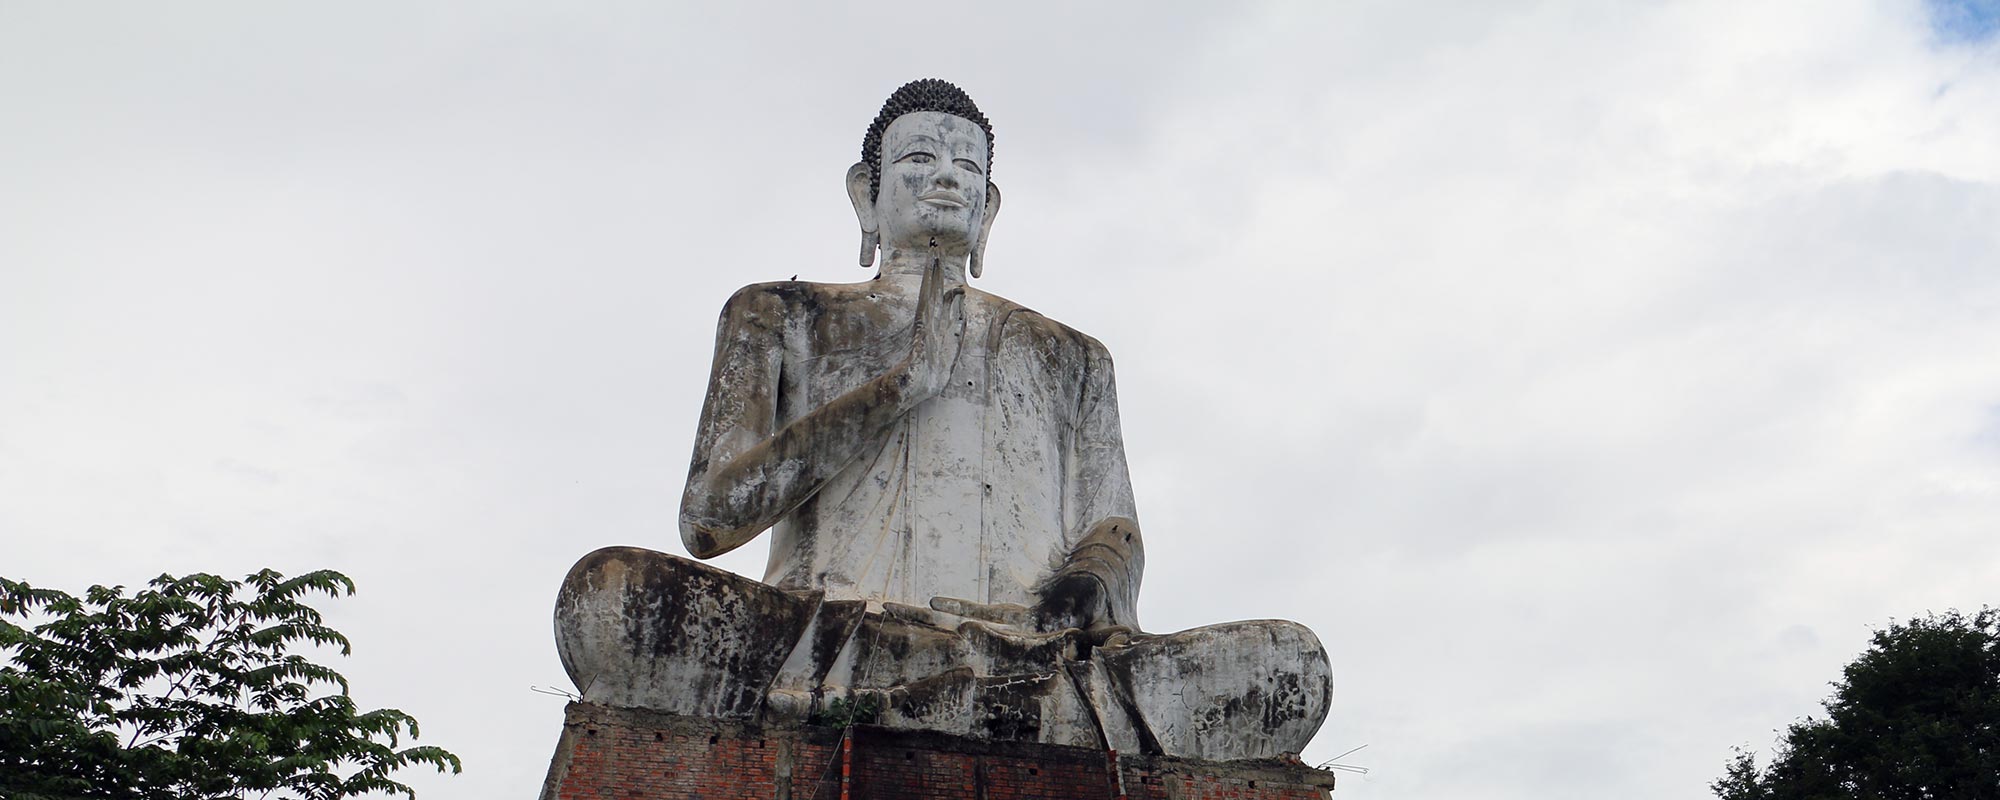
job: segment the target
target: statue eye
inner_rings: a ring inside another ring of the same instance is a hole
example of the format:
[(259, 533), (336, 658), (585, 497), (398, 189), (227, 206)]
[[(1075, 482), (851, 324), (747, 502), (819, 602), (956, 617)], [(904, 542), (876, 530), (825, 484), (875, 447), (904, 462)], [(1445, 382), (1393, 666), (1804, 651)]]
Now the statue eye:
[(966, 159), (958, 159), (954, 161), (959, 167), (975, 174), (983, 174), (983, 171), (977, 163)]
[(930, 153), (922, 151), (917, 151), (908, 154), (898, 159), (898, 163), (908, 163), (927, 164), (935, 161), (935, 156)]

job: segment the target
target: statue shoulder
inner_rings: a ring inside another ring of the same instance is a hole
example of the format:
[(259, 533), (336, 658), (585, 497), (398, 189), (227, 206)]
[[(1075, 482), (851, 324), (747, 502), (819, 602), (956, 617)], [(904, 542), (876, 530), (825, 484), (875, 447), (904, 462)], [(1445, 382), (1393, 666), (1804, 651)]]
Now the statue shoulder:
[(736, 289), (724, 304), (722, 319), (725, 324), (733, 320), (741, 323), (774, 325), (793, 314), (844, 302), (857, 294), (865, 294), (867, 283), (816, 283), (791, 280), (755, 283)]
[(1030, 332), (1038, 338), (1067, 342), (1080, 354), (1092, 362), (1109, 366), (1112, 360), (1109, 350), (1100, 340), (1073, 327), (1045, 315), (1033, 309), (1002, 297), (982, 292), (983, 298), (995, 307), (995, 316), (1004, 320), (1007, 328)]

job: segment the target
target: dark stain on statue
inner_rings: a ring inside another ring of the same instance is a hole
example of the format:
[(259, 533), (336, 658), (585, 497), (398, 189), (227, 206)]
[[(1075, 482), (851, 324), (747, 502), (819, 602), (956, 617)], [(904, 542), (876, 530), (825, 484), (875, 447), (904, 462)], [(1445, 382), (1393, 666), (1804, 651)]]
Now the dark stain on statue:
[(978, 724), (990, 738), (1003, 741), (1038, 741), (1041, 730), (1041, 699), (1048, 681), (1016, 678), (983, 687), (978, 694), (978, 707), (982, 713)]
[(1288, 672), (1279, 672), (1275, 676), (1271, 699), (1263, 705), (1261, 722), (1265, 731), (1274, 731), (1287, 722), (1303, 715), (1306, 707), (1306, 697), (1298, 675)]
[(684, 605), (675, 596), (653, 594), (663, 590), (664, 582), (659, 574), (653, 570), (633, 569), (635, 565), (620, 559), (625, 587), (624, 609), (644, 608), (653, 597), (660, 597), (659, 608), (663, 615), (653, 618), (637, 614), (627, 614), (624, 619), (627, 630), (627, 641), (635, 655), (648, 655), (661, 656), (673, 654), (682, 642), (680, 626), (685, 613)]
[(825, 679), (841, 649), (852, 637), (861, 620), (866, 608), (866, 602), (859, 600), (828, 600), (819, 604), (817, 621), (812, 630), (814, 639), (809, 643), (813, 667), (812, 686), (819, 686)]
[(564, 593), (581, 597), (597, 591), (614, 591), (620, 600), (609, 622), (620, 627), (622, 648), (637, 658), (691, 661), (708, 666), (710, 674), (734, 678), (690, 689), (695, 692), (720, 692), (716, 712), (726, 716), (753, 716), (761, 705), (765, 689), (789, 652), (783, 648), (746, 648), (746, 643), (757, 636), (799, 637), (817, 604), (811, 599), (773, 590), (746, 592), (743, 585), (762, 586), (756, 582), (645, 550), (613, 547), (591, 553), (566, 577)]
[(694, 531), (693, 536), (696, 545), (693, 549), (697, 552), (712, 552), (718, 550), (718, 544), (714, 536), (706, 531)]
[(976, 679), (972, 669), (968, 667), (957, 667), (936, 676), (919, 680), (897, 689), (892, 694), (892, 708), (905, 720), (923, 720), (952, 707), (961, 707), (966, 704)]

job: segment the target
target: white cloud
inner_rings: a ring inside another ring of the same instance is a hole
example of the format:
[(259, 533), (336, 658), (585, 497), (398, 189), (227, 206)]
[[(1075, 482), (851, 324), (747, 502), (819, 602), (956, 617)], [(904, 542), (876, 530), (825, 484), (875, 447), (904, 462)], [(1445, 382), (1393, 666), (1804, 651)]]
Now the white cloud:
[[(0, 30), (0, 131), (0, 522), (9, 573), (49, 585), (139, 581), (158, 571), (344, 568), (363, 591), (329, 606), (358, 647), (346, 668), (364, 702), (404, 707), (472, 770), (458, 779), (415, 778), (428, 795), (530, 792), (556, 739), (559, 702), (525, 689), (560, 682), (546, 621), (556, 581), (575, 557), (604, 544), (678, 548), (671, 525), (719, 303), (735, 285), (774, 278), (861, 279), (838, 181), (879, 98), (899, 81), (933, 73), (965, 84), (998, 126), (996, 177), (1008, 193), (985, 285), (1102, 338), (1118, 357), (1126, 434), (1150, 545), (1146, 620), (1162, 630), (1246, 617), (1292, 616), (1318, 629), (1336, 659), (1336, 710), (1308, 759), (1367, 743), (1339, 797), (1679, 797), (1700, 793), (1728, 752), (1809, 711), (1874, 622), (1993, 600), (2000, 565), (1981, 548), (2000, 515), (2000, 150), (2000, 61), (1992, 44), (1939, 45), (1916, 3), (1259, 5), (1242, 15), (1147, 4), (1097, 9), (1062, 24), (1049, 8), (973, 10), (606, 6), (589, 15), (500, 8), (474, 18), (388, 5), (306, 13), (218, 6), (105, 21), (10, 7)], [(761, 551), (723, 561), (755, 575)]]

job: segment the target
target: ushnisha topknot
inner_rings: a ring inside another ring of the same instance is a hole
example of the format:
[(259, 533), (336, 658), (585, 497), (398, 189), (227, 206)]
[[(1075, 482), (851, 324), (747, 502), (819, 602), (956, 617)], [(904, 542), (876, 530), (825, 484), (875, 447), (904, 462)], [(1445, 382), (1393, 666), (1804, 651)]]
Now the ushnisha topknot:
[(953, 115), (976, 123), (985, 134), (988, 146), (987, 171), (990, 176), (994, 137), (989, 121), (965, 92), (951, 83), (936, 78), (924, 78), (904, 84), (889, 96), (868, 128), (862, 144), (862, 159), (870, 168), (870, 201), (879, 194), (881, 147), (884, 130), (897, 118), (910, 113), (928, 111)]

